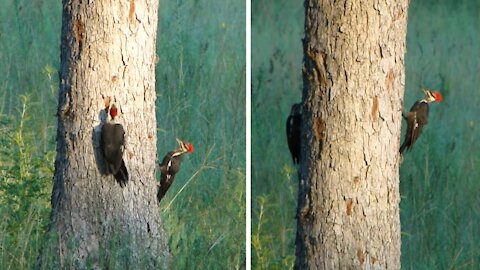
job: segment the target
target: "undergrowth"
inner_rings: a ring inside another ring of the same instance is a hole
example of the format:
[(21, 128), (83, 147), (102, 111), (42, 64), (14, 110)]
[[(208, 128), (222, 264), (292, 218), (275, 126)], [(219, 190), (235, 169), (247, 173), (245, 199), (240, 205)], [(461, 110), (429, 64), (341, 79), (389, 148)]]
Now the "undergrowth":
[(0, 114), (0, 214), (3, 218), (0, 222), (0, 262), (8, 269), (26, 269), (31, 267), (37, 256), (37, 251), (41, 245), (48, 221), (50, 206), (49, 202), (51, 186), (51, 178), (53, 174), (53, 161), (54, 155), (53, 151), (42, 152), (36, 151), (35, 138), (35, 132), (29, 128), (33, 124), (30, 116), (28, 96), (22, 96), (18, 119)]

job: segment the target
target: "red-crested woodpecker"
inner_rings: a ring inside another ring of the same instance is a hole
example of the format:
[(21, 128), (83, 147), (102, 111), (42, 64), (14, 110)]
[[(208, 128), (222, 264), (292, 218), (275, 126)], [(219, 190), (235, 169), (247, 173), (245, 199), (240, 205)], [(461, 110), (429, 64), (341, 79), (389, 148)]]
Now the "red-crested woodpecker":
[(434, 102), (439, 102), (443, 100), (441, 93), (432, 90), (424, 89), (423, 90), (426, 96), (425, 98), (416, 101), (408, 113), (404, 117), (407, 122), (407, 129), (404, 141), (399, 150), (401, 155), (405, 149), (411, 150), (414, 144), (420, 136), (422, 131), (424, 127), (428, 122), (429, 107), (429, 103)]
[(187, 153), (191, 153), (194, 151), (193, 146), (191, 143), (181, 140), (177, 138), (177, 143), (179, 144), (179, 148), (176, 150), (168, 152), (164, 158), (161, 164), (159, 164), (161, 173), (160, 184), (157, 195), (158, 203), (164, 197), (174, 180), (176, 175), (180, 169), (181, 164), (183, 159), (183, 154)]
[(107, 107), (107, 122), (103, 125), (101, 133), (101, 149), (105, 162), (107, 175), (112, 174), (121, 187), (125, 187), (128, 180), (128, 173), (123, 158), (125, 139), (125, 132), (123, 126), (115, 121), (119, 113), (119, 111), (114, 102)]
[(297, 103), (292, 105), (290, 114), (287, 119), (286, 125), (286, 129), (287, 141), (288, 145), (294, 164), (298, 164), (300, 160), (301, 141), (300, 140), (301, 132), (302, 118), (302, 114), (301, 103)]

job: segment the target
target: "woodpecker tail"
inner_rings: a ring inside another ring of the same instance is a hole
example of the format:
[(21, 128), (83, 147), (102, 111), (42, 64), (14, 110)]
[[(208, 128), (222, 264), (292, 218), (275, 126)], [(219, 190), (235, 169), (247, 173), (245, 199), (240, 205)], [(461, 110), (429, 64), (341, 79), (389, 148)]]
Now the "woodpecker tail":
[(157, 197), (159, 204), (161, 200), (164, 197), (171, 185), (175, 177), (174, 175), (167, 175), (162, 173), (161, 175), (160, 184), (158, 188)]
[(161, 199), (162, 200), (166, 193), (169, 187), (166, 187), (165, 185), (166, 183), (162, 184), (164, 185), (161, 184), (158, 186), (157, 199), (160, 204)]
[(124, 162), (122, 158), (122, 162), (121, 166), (118, 171), (114, 176), (116, 180), (120, 185), (121, 187), (125, 187), (127, 182), (128, 182), (128, 172), (127, 170)]
[(160, 204), (161, 199), (164, 197), (165, 193), (166, 192), (162, 190), (161, 186), (158, 186), (157, 199)]

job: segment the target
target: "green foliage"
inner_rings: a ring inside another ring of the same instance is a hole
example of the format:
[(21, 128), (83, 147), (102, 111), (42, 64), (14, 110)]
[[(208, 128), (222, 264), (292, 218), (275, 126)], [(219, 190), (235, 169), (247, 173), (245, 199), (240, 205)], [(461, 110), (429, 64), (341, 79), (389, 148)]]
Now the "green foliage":
[[(409, 269), (477, 269), (480, 264), (480, 211), (478, 207), (480, 203), (480, 144), (478, 115), (480, 115), (480, 96), (477, 88), (480, 83), (478, 73), (480, 62), (479, 51), (480, 37), (478, 31), (480, 4), (476, 1), (431, 1), (415, 0), (410, 2), (407, 42), (405, 107), (406, 111), (422, 94), (418, 89), (419, 85), (439, 89), (445, 96), (444, 102), (432, 105), (429, 123), (412, 152), (406, 152), (400, 172), (402, 239), (402, 268)], [(303, 6), (293, 1), (277, 1), (273, 4), (255, 0), (252, 4), (252, 216), (252, 260), (254, 269), (287, 269), (292, 267), (288, 257), (295, 254), (294, 242), (296, 227), (295, 216), (297, 179), (287, 168), (292, 164), (287, 147), (284, 126), (291, 104), (298, 102), (301, 98), (302, 81), (301, 76), (303, 16)]]
[[(252, 234), (251, 238), (252, 246), (252, 269), (293, 269), (295, 258), (294, 253), (292, 253), (293, 243), (292, 238), (295, 234), (295, 230), (291, 223), (293, 219), (288, 213), (283, 212), (279, 206), (274, 204), (269, 204), (272, 200), (269, 195), (256, 196), (256, 205), (254, 213), (252, 214), (255, 218), (254, 226), (252, 228)], [(273, 234), (278, 232), (278, 236)], [(276, 217), (280, 217), (277, 221)]]
[(28, 128), (32, 125), (29, 108), (29, 97), (21, 96), (21, 108), (18, 112), (20, 116), (18, 120), (4, 115), (0, 115), (0, 214), (3, 218), (0, 222), (0, 262), (5, 266), (24, 268), (30, 268), (36, 260), (37, 251), (41, 244), (48, 220), (50, 209), (49, 201), (51, 188), (51, 180), (53, 173), (53, 151), (45, 152), (36, 151), (34, 131)]
[[(175, 137), (192, 141), (196, 152), (186, 157), (175, 182), (160, 205), (172, 256), (172, 269), (238, 269), (245, 268), (245, 85), (245, 2), (233, 0), (218, 2), (201, 0), (197, 1), (165, 1), (160, 4), (157, 49), (159, 60), (156, 71), (158, 138), (158, 157), (162, 158), (166, 153), (176, 147)], [(0, 153), (0, 215), (5, 217), (0, 224), (0, 268), (32, 269), (43, 241), (45, 229), (49, 221), (51, 184), (54, 164), (56, 120), (55, 116), (58, 83), (56, 69), (59, 65), (59, 49), (61, 22), (61, 1), (29, 1), (21, 0), (2, 3), (0, 26), (0, 82)], [(115, 259), (130, 253), (128, 248), (113, 244), (103, 265), (107, 268), (122, 269), (126, 264)], [(53, 260), (55, 255), (53, 251), (44, 260)]]

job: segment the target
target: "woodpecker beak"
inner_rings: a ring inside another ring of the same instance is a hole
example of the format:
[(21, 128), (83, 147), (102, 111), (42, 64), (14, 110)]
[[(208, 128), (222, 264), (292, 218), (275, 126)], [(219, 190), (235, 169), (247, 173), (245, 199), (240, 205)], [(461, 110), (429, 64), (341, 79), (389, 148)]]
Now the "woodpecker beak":
[(176, 140), (180, 147), (182, 148), (183, 143), (180, 139), (176, 138)]
[(185, 143), (181, 140), (177, 138), (176, 139), (176, 140), (179, 145), (181, 151), (183, 152), (187, 152), (188, 150)]
[(106, 96), (108, 97), (104, 98), (104, 107), (106, 112), (107, 110), (107, 114), (108, 113), (110, 109), (111, 103), (112, 98), (110, 96)]
[(422, 89), (426, 97), (429, 98), (433, 97), (434, 95), (433, 96), (433, 91), (432, 91), (428, 89), (424, 88)]

